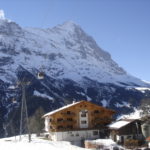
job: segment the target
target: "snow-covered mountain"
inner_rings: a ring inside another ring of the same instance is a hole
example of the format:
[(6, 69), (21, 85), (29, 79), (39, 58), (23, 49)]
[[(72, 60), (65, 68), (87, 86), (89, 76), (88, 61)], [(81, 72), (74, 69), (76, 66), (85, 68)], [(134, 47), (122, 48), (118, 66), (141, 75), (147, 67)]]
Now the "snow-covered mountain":
[[(23, 28), (14, 22), (6, 19), (5, 20), (4, 13), (0, 10), (0, 90), (0, 129), (4, 125), (1, 123), (5, 122), (5, 129), (9, 125), (10, 120), (7, 118), (12, 118), (11, 120), (18, 118), (21, 95), (21, 89), (15, 84), (20, 80), (25, 79), (30, 81), (30, 85), (27, 86), (27, 100), (29, 111), (29, 115), (32, 115), (37, 108), (41, 106), (47, 111), (49, 111), (62, 106), (62, 105), (70, 103), (74, 100), (88, 100), (101, 105), (107, 107), (117, 110), (118, 113), (126, 113), (133, 110), (133, 107), (139, 106), (141, 99), (150, 96), (150, 92), (149, 90), (150, 84), (130, 75), (114, 61), (112, 59), (110, 54), (99, 47), (92, 37), (88, 35), (82, 30), (80, 26), (70, 21), (52, 28), (45, 29), (33, 28)], [(43, 80), (39, 80), (36, 75), (40, 72), (44, 72), (45, 76)], [(14, 97), (17, 102), (11, 101)], [(15, 120), (15, 127), (18, 122)], [(147, 89), (143, 91), (139, 89)], [(11, 134), (11, 131), (7, 131)]]
[(101, 49), (96, 43), (93, 38), (86, 34), (79, 26), (72, 22), (65, 22), (64, 24), (55, 26), (56, 27), (46, 29), (28, 28), (22, 28), (14, 22), (9, 21), (5, 19), (0, 19), (0, 53), (1, 73), (0, 73), (2, 81), (12, 81), (17, 78), (15, 72), (20, 65), (32, 73), (33, 73), (34, 69), (39, 70), (43, 70), (47, 75), (52, 77), (61, 79), (65, 78), (70, 79), (76, 81), (81, 81), (85, 77), (103, 83), (112, 83), (119, 84), (124, 83), (130, 85), (139, 85), (146, 86), (146, 83), (132, 76), (127, 74), (117, 63), (112, 60), (110, 54)]

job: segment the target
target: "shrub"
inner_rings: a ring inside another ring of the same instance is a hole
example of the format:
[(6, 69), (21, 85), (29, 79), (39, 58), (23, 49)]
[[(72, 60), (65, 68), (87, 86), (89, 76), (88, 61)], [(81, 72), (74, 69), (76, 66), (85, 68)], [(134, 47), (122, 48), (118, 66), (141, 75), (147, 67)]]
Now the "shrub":
[(138, 147), (139, 143), (139, 141), (137, 140), (132, 139), (128, 139), (126, 140), (124, 145), (129, 148), (133, 148)]

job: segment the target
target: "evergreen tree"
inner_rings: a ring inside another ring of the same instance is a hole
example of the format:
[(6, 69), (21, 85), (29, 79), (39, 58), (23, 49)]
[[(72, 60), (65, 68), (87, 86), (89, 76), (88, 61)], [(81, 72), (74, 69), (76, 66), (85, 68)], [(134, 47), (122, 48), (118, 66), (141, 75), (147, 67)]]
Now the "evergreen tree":
[(45, 113), (42, 107), (39, 107), (35, 112), (29, 119), (29, 125), (31, 134), (32, 133), (36, 133), (36, 134), (38, 137), (44, 128), (44, 119), (42, 117), (44, 114)]
[(147, 99), (143, 99), (141, 102), (141, 106), (140, 109), (142, 110), (141, 115), (141, 117), (143, 121), (149, 121), (150, 123), (150, 98), (145, 98)]

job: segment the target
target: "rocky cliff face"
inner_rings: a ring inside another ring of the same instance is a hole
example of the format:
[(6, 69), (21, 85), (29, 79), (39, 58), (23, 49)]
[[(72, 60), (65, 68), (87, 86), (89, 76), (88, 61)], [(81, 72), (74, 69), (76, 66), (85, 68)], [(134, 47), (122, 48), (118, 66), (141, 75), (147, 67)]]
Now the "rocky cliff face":
[[(111, 55), (100, 48), (94, 40), (94, 39), (85, 33), (79, 26), (72, 22), (67, 22), (61, 25), (58, 25), (51, 29), (23, 28), (13, 22), (1, 17), (0, 22), (0, 88), (1, 86), (0, 94), (1, 98), (0, 103), (0, 118), (1, 136), (4, 132), (3, 128), (8, 128), (14, 119), (20, 118), (19, 114), (21, 95), (21, 88), (17, 85), (18, 81), (26, 80), (30, 81), (30, 85), (27, 85), (26, 90), (27, 101), (29, 110), (29, 115), (33, 114), (36, 109), (41, 106), (47, 111), (49, 111), (59, 107), (65, 104), (70, 103), (74, 100), (82, 100), (80, 99), (88, 100), (109, 108), (116, 109), (119, 114), (126, 113), (131, 111), (140, 104), (141, 99), (149, 96), (149, 84), (144, 82), (139, 79), (128, 74), (123, 68), (119, 67), (117, 63), (112, 60)], [(45, 75), (44, 79), (40, 80), (38, 79), (37, 74), (42, 71)], [(137, 87), (147, 87), (147, 89), (141, 92)], [(9, 127), (9, 134), (13, 134)], [(19, 121), (17, 122), (15, 126), (19, 126)], [(17, 102), (11, 100), (15, 98)]]

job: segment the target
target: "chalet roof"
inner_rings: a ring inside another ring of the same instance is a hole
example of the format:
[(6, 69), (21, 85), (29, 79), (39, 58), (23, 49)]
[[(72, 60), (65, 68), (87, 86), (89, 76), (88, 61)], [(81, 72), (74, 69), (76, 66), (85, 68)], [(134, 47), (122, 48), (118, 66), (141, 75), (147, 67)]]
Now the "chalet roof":
[[(91, 104), (96, 105), (96, 104), (94, 104), (88, 101), (85, 101), (86, 100), (78, 101), (78, 102), (73, 102), (74, 103), (69, 104), (60, 108), (45, 114), (43, 117), (49, 116), (49, 115), (52, 115), (58, 112), (68, 108), (81, 103), (86, 102), (86, 103), (91, 103)], [(112, 113), (115, 113), (116, 112), (110, 109), (105, 108), (107, 111), (111, 111)], [(104, 108), (105, 107), (99, 106), (99, 107)], [(98, 106), (98, 105), (97, 106)]]
[(115, 122), (115, 123), (110, 124), (108, 127), (111, 129), (119, 129), (127, 125), (136, 120), (138, 119), (123, 119), (125, 120), (120, 120)]
[(78, 101), (80, 102), (74, 102), (70, 104), (67, 105), (55, 110), (45, 114), (43, 117), (45, 117), (53, 114), (60, 111), (75, 105), (81, 103), (83, 101)]

